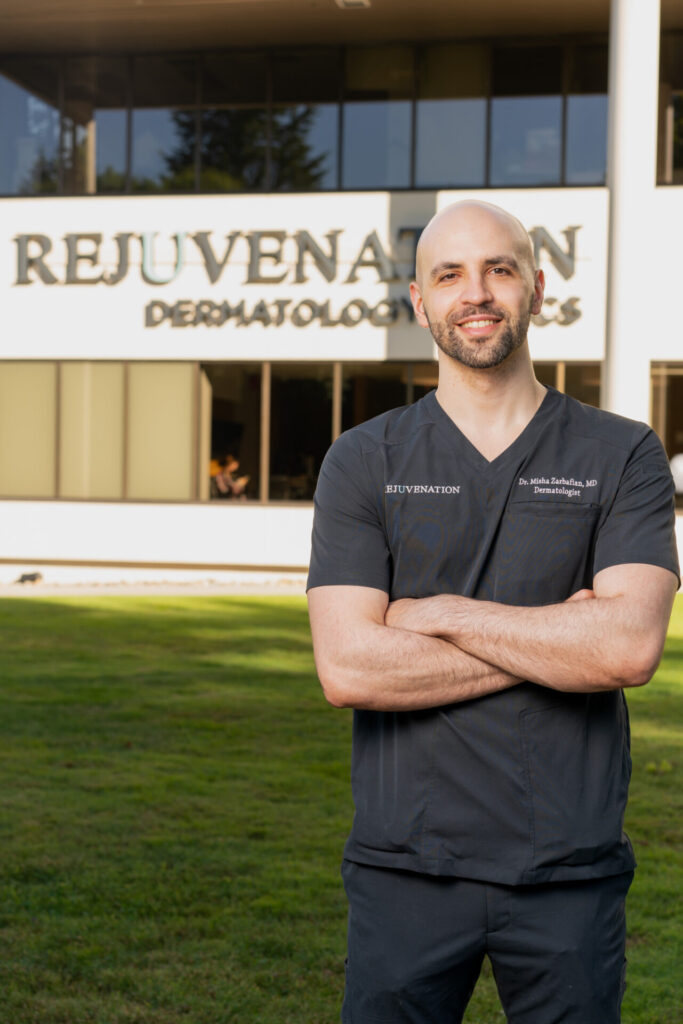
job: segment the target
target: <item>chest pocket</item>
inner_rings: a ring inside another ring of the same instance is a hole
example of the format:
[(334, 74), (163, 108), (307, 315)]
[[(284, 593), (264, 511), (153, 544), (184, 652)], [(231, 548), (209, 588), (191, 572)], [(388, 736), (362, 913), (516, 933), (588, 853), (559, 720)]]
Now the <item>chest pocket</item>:
[(600, 506), (546, 501), (512, 502), (503, 516), (492, 562), (492, 597), (495, 601), (530, 606), (562, 602), (578, 589), (592, 586), (594, 545)]

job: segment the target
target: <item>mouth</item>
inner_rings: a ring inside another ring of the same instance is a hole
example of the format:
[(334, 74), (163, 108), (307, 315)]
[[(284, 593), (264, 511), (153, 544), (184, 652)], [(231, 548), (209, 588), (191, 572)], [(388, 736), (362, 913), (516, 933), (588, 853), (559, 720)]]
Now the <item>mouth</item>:
[(502, 317), (486, 316), (480, 316), (476, 317), (469, 317), (457, 322), (456, 326), (468, 336), (475, 338), (487, 337), (497, 326), (502, 321)]

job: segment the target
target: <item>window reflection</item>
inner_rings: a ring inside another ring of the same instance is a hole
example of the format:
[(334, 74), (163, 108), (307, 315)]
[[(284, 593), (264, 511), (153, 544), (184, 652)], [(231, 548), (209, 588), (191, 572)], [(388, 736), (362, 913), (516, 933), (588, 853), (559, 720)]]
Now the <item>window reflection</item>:
[(567, 100), (566, 157), (565, 179), (568, 184), (603, 184), (606, 178), (608, 100), (606, 94), (569, 96)]
[(378, 188), (387, 189), (410, 187), (410, 134), (411, 114), (410, 103), (401, 101), (373, 102), (347, 102), (344, 107), (343, 187), (349, 189)]
[(132, 129), (131, 188), (137, 192), (160, 191), (190, 191), (196, 188), (196, 147), (198, 114), (196, 84), (196, 61), (192, 58), (177, 57), (137, 58), (134, 64)]
[(493, 99), (491, 107), (491, 152), (490, 185), (495, 186), (522, 185), (544, 185), (559, 184), (561, 175), (561, 145), (562, 99), (558, 97), (522, 97)]
[(416, 185), (420, 187), (445, 187), (482, 186), (485, 182), (486, 118), (486, 99), (443, 100), (420, 100), (417, 105), (416, 170)]
[(128, 97), (128, 62), (124, 59), (87, 57), (70, 59), (66, 64), (64, 98), (63, 141), (62, 147), (64, 191), (77, 194), (99, 192), (125, 192), (127, 178), (126, 157), (126, 109)]
[(274, 109), (271, 130), (270, 188), (277, 191), (282, 190), (302, 191), (332, 189), (337, 187), (337, 160), (339, 107), (335, 104), (281, 106)]
[(200, 145), (201, 172), (200, 187), (202, 191), (219, 192), (258, 190), (265, 188), (268, 163), (267, 149), (268, 143), (268, 117), (266, 108), (243, 107), (231, 109), (210, 109), (202, 111)]
[(24, 62), (13, 59), (3, 59), (0, 65), (0, 123), (2, 127), (2, 145), (0, 149), (0, 192), (11, 195), (48, 194), (58, 192), (59, 178), (58, 157), (60, 129), (58, 105), (58, 71), (56, 63), (47, 61), (32, 62), (27, 70)]

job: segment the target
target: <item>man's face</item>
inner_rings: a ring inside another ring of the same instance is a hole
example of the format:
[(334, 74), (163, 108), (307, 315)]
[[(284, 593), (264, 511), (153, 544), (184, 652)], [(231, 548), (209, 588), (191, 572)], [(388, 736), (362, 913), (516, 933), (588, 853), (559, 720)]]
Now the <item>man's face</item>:
[(437, 345), (447, 356), (468, 367), (484, 369), (500, 365), (525, 342), (531, 315), (540, 311), (543, 293), (543, 277), (541, 271), (534, 274), (525, 240), (502, 219), (478, 208), (456, 212), (428, 234), (420, 256), (419, 284), (410, 286), (418, 322), (430, 329)]

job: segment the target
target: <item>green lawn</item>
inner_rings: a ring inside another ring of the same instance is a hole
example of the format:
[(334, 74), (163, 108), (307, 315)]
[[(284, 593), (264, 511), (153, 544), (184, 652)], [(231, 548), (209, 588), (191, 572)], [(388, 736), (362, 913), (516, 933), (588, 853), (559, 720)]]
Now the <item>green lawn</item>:
[[(316, 684), (303, 599), (219, 598), (104, 598), (3, 600), (0, 657), (3, 702), (0, 720), (0, 1024), (332, 1024), (337, 1020), (343, 973), (345, 906), (337, 867), (351, 812), (348, 780), (351, 715), (327, 707)], [(623, 1024), (679, 1024), (683, 953), (676, 911), (683, 873), (681, 827), (681, 669), (683, 665), (683, 603), (679, 600), (664, 661), (653, 684), (632, 694), (634, 776), (628, 826), (641, 865), (629, 902), (629, 982)], [(504, 1019), (486, 972), (466, 1016), (468, 1024), (501, 1024)]]

